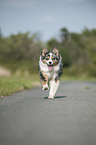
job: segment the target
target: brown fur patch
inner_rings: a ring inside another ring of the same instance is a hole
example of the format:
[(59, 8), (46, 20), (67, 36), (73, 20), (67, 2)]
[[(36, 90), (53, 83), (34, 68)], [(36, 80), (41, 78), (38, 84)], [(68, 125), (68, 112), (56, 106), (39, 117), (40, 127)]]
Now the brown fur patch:
[(41, 79), (41, 84), (43, 85), (48, 84), (48, 79), (49, 79), (47, 75), (44, 74), (44, 72), (41, 72), (43, 76), (45, 79)]
[(54, 48), (53, 53), (54, 53), (58, 56), (59, 56), (59, 52), (57, 48)]
[(45, 47), (42, 51), (42, 56), (46, 56), (45, 55), (48, 51)]
[(58, 63), (58, 61), (56, 60), (54, 61), (53, 62), (53, 63), (55, 67)]

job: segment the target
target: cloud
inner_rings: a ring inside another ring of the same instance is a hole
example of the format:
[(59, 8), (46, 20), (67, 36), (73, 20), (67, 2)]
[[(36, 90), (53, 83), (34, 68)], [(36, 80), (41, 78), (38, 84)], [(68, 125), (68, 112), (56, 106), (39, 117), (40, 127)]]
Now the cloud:
[(48, 14), (48, 15), (43, 16), (37, 19), (40, 21), (43, 22), (53, 22), (54, 20), (52, 16), (53, 15)]

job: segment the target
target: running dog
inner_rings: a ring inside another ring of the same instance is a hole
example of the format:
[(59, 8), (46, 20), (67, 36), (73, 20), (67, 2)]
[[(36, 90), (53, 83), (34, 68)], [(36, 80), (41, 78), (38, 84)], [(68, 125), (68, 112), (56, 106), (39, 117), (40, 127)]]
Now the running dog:
[(58, 49), (55, 48), (54, 47), (53, 52), (48, 51), (48, 49), (43, 49), (41, 53), (41, 55), (39, 61), (39, 67), (40, 81), (42, 85), (42, 89), (45, 90), (50, 89), (49, 92), (49, 97), (47, 98), (52, 99), (54, 99), (55, 96), (59, 85), (60, 79), (60, 77), (62, 73), (63, 67), (62, 62), (62, 58), (60, 54), (59, 53)]

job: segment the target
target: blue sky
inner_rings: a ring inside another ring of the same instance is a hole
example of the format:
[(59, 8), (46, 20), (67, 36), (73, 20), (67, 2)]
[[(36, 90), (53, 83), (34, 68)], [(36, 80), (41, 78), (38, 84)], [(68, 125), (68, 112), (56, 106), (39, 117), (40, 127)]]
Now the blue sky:
[(37, 32), (41, 33), (41, 39), (45, 41), (48, 40), (53, 37), (57, 37), (61, 28), (65, 27), (71, 32), (81, 32), (86, 26), (89, 30), (90, 29), (96, 28), (96, 0), (0, 0), (0, 26), (3, 36), (8, 36), (11, 34), (16, 34), (19, 32), (25, 33), (25, 32), (29, 31), (32, 33)]

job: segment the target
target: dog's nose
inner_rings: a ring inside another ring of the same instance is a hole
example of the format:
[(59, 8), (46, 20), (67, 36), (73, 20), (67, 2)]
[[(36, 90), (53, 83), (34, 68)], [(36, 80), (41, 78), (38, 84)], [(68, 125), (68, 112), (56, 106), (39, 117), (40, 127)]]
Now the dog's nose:
[(51, 65), (52, 63), (50, 60), (49, 64)]

